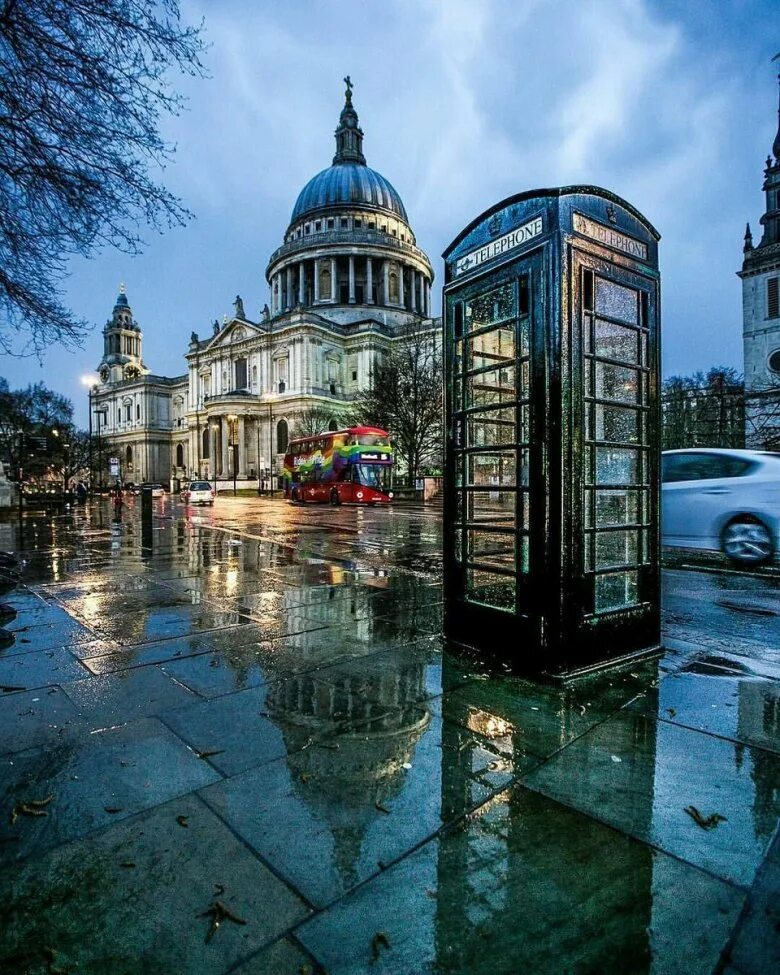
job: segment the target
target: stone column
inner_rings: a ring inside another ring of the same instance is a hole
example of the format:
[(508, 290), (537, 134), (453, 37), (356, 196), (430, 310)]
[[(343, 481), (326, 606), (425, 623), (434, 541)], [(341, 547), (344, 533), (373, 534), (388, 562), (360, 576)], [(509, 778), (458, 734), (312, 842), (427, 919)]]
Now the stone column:
[(417, 296), (417, 275), (415, 269), (410, 269), (410, 284), (411, 306), (411, 310), (416, 313), (418, 309)]
[(383, 265), (383, 305), (389, 305), (389, 261), (384, 258)]
[(227, 477), (230, 473), (230, 469), (228, 457), (229, 453), (229, 425), (225, 417), (220, 417), (220, 424), (221, 454), (221, 473), (223, 477)]
[(293, 306), (293, 271), (292, 266), (288, 266), (286, 272), (286, 309), (291, 309)]
[(218, 429), (216, 425), (209, 420), (209, 427), (210, 450), (209, 463), (209, 468), (212, 479), (219, 473), (218, 452)]
[(399, 266), (399, 303), (401, 307), (405, 307), (405, 300), (404, 277), (404, 267), (401, 263)]
[(335, 258), (331, 258), (331, 301), (335, 303), (337, 299), (337, 263)]
[(305, 272), (304, 263), (302, 260), (299, 264), (298, 300), (299, 305), (304, 305), (305, 301)]
[(272, 275), (271, 284), (271, 309), (273, 314), (277, 314), (279, 309), (279, 297), (278, 274)]
[(367, 292), (366, 301), (367, 304), (373, 304), (373, 265), (371, 257), (366, 257), (366, 288)]
[(349, 258), (349, 303), (355, 303), (355, 273), (354, 256), (350, 255)]
[(246, 476), (246, 452), (245, 429), (245, 420), (244, 416), (240, 416), (237, 422), (238, 430), (238, 441), (239, 445), (238, 452), (238, 476), (242, 478)]
[(318, 303), (320, 300), (320, 280), (319, 275), (320, 269), (319, 262), (316, 258), (314, 261), (314, 304)]

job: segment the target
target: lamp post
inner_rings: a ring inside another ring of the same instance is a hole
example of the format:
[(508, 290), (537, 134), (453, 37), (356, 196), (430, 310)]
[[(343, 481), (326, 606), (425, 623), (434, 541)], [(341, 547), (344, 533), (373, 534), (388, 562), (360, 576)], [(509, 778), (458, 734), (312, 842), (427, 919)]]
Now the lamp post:
[(238, 418), (234, 413), (227, 416), (229, 428), (229, 444), (232, 468), (233, 488), (233, 494), (235, 498), (237, 492), (236, 487), (238, 452), (239, 445), (236, 441), (236, 427)]
[(90, 490), (91, 494), (94, 489), (94, 471), (93, 448), (93, 443), (92, 439), (93, 435), (92, 423), (93, 405), (93, 393), (97, 390), (97, 386), (94, 377), (89, 375), (84, 375), (81, 380), (84, 385), (88, 387), (89, 412), (88, 421), (89, 452)]

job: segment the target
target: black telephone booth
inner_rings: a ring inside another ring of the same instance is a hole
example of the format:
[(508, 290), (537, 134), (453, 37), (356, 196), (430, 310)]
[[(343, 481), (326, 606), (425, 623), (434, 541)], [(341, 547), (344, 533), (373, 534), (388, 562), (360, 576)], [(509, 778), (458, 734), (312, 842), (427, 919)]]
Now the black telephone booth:
[(445, 474), (445, 625), (449, 638), (499, 656), (516, 670), (566, 675), (656, 649), (660, 639), (659, 574), (659, 282), (656, 231), (633, 206), (603, 189), (579, 186), (524, 192), (493, 207), (468, 225), (445, 252), (446, 467)]

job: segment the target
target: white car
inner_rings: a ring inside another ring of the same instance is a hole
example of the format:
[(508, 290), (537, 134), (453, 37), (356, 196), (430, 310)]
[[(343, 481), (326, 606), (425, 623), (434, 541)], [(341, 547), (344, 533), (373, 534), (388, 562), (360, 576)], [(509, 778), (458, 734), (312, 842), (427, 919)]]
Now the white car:
[(673, 547), (718, 550), (736, 562), (757, 564), (767, 561), (780, 550), (780, 454), (752, 450), (697, 448), (663, 452), (662, 457), (662, 544)]
[(213, 506), (214, 502), (215, 492), (208, 481), (194, 481), (189, 483), (188, 487), (182, 493), (182, 499), (188, 504), (207, 504)]

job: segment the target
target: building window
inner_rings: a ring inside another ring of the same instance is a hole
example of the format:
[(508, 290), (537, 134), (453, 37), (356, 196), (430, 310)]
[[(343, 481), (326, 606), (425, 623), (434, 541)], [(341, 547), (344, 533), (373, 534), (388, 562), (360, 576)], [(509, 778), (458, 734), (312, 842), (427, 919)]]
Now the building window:
[(252, 368), (252, 386), (256, 388), (257, 382), (257, 367), (255, 364)]
[(767, 319), (772, 319), (780, 317), (780, 296), (779, 291), (780, 277), (772, 277), (767, 280)]
[(136, 404), (136, 419), (139, 420), (141, 416), (141, 413), (140, 404)]
[(326, 267), (322, 267), (320, 270), (320, 284), (319, 293), (321, 299), (332, 299), (331, 286), (331, 274), (330, 269)]
[(768, 365), (770, 370), (776, 373), (780, 373), (780, 349), (777, 349), (770, 354), (768, 361)]
[(247, 389), (247, 362), (246, 358), (242, 358), (235, 361), (235, 388), (240, 390), (241, 389)]
[(133, 471), (133, 455), (132, 446), (127, 446), (125, 454), (125, 463), (126, 471)]
[(348, 219), (346, 218), (341, 218), (340, 224), (342, 229), (346, 229), (348, 226)]
[(338, 423), (336, 419), (330, 419), (328, 426), (328, 430), (334, 432), (338, 430)]
[(176, 448), (176, 465), (179, 469), (184, 467), (184, 448), (182, 444), (178, 444)]
[(361, 228), (362, 226), (362, 219), (360, 218), (355, 218), (354, 220), (354, 224), (355, 228)]
[(202, 449), (201, 451), (203, 459), (208, 460), (210, 455), (210, 441), (209, 428), (207, 424), (202, 433)]
[(369, 230), (374, 230), (376, 227), (376, 222), (372, 220), (373, 221), (369, 221), (368, 226)]
[(356, 370), (352, 370), (352, 380), (353, 382), (357, 381), (358, 374)]
[(318, 233), (321, 229), (321, 222), (322, 221), (318, 220), (315, 223), (315, 229)]
[(130, 422), (132, 418), (132, 405), (128, 403), (125, 407), (125, 418), (127, 422)]
[(278, 421), (276, 431), (276, 440), (277, 454), (282, 454), (286, 453), (288, 442), (288, 426), (286, 420), (283, 419)]
[(329, 218), (327, 222), (328, 228), (329, 229), (334, 229), (334, 220), (333, 218)]

